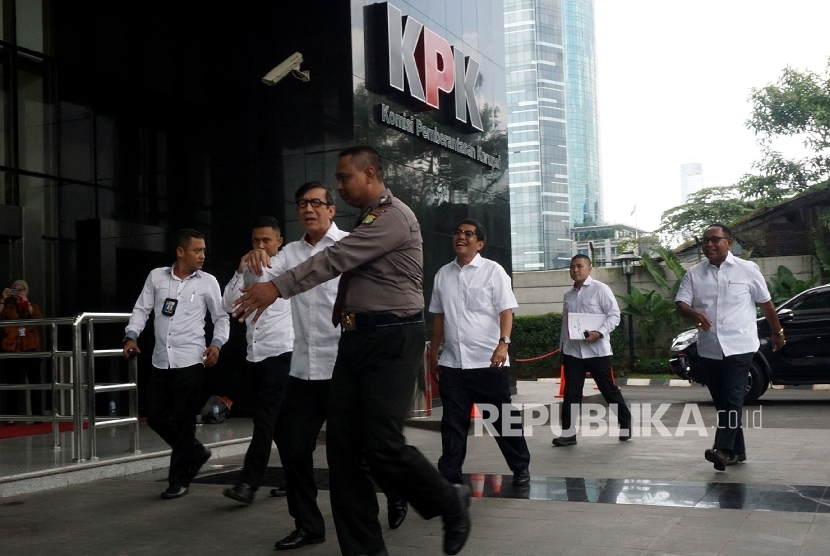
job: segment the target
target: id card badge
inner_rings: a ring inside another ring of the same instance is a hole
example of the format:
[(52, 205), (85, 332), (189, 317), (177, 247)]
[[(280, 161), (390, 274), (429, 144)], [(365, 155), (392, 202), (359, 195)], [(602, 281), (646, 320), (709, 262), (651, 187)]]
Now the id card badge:
[(163, 305), (161, 313), (166, 316), (174, 316), (178, 302), (178, 300), (173, 298), (166, 298)]
[(18, 337), (25, 337), (26, 335), (26, 328), (24, 327), (19, 327), (18, 330)]

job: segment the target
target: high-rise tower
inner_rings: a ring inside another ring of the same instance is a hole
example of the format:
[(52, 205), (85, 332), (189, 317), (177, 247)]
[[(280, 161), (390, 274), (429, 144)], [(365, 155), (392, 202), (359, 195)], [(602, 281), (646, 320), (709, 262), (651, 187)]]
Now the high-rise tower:
[(511, 200), (513, 271), (539, 270), (567, 267), (571, 256), (570, 226), (596, 225), (603, 221), (599, 152), (593, 0), (505, 0), (505, 36), (508, 114), (509, 179)]

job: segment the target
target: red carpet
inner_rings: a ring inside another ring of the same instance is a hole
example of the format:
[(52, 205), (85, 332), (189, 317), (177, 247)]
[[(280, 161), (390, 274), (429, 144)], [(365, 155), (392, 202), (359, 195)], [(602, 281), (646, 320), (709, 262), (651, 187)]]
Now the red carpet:
[[(52, 426), (50, 422), (42, 422), (44, 423), (24, 424), (16, 424), (0, 426), (0, 439), (14, 438), (17, 437), (44, 434), (51, 434)], [(74, 423), (70, 422), (59, 422), (59, 430), (62, 432), (72, 431), (74, 428)], [(84, 423), (84, 429), (88, 428), (88, 423)]]

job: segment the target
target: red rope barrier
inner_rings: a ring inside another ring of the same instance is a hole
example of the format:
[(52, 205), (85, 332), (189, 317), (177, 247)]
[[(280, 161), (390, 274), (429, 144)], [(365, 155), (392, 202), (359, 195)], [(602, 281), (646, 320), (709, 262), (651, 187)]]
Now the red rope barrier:
[(520, 359), (514, 358), (514, 361), (519, 362), (527, 362), (539, 360), (548, 357), (557, 353), (561, 350), (557, 349), (544, 355), (532, 358)]

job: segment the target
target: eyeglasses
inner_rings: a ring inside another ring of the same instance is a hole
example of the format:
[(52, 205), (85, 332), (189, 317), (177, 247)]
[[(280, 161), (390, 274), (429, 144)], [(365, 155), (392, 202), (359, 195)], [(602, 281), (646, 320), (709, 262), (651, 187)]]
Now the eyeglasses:
[(710, 237), (704, 237), (702, 240), (702, 244), (713, 243), (711, 244), (716, 244), (720, 242), (722, 240), (729, 239), (731, 238), (720, 236), (714, 236)]
[(310, 204), (314, 208), (318, 208), (321, 206), (330, 206), (330, 203), (328, 203), (319, 199), (313, 198), (315, 199), (301, 199), (295, 202), (295, 207), (302, 209), (306, 208)]
[(456, 229), (452, 231), (452, 235), (455, 237), (456, 236), (463, 235), (466, 239), (470, 239), (472, 237), (477, 235), (474, 231), (468, 230), (464, 230)]

